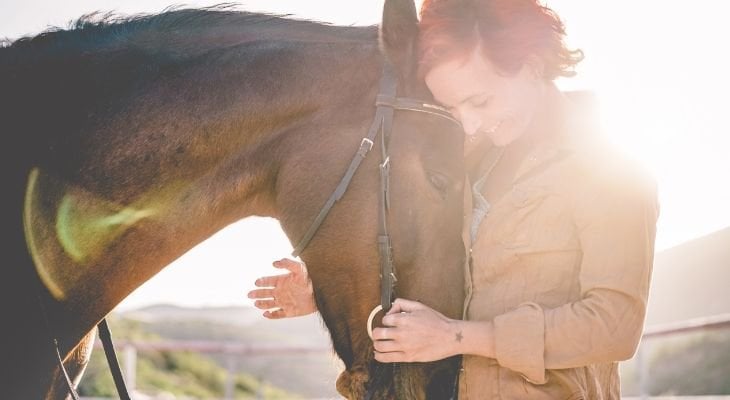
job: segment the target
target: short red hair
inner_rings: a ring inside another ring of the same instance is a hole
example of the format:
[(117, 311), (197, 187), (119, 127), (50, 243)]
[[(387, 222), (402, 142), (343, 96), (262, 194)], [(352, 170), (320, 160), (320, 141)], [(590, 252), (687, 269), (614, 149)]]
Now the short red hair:
[(421, 11), (419, 42), (419, 75), (423, 76), (438, 63), (466, 58), (480, 44), (489, 60), (505, 73), (517, 72), (531, 56), (536, 56), (544, 63), (543, 78), (552, 80), (560, 76), (573, 76), (575, 65), (583, 59), (583, 53), (579, 50), (568, 50), (564, 44), (565, 28), (559, 17), (549, 8), (542, 5), (536, 0), (424, 0)]

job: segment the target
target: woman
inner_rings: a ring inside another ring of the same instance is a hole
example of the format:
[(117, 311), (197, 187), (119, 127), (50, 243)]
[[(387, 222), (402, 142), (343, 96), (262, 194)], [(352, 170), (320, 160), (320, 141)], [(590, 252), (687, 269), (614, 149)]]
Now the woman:
[[(467, 165), (471, 165), (473, 212), (467, 223), (472, 255), (467, 282), (464, 320), (452, 320), (415, 301), (397, 299), (380, 327), (373, 330), (375, 357), (380, 362), (431, 361), (463, 353), (463, 368), (459, 383), (460, 399), (620, 399), (617, 362), (632, 357), (641, 335), (650, 279), (658, 208), (654, 183), (597, 137), (584, 111), (557, 89), (553, 81), (560, 76), (570, 76), (582, 53), (565, 48), (563, 26), (557, 15), (534, 0), (430, 0), (422, 5), (420, 29), (420, 71), (436, 100), (449, 109), (462, 124), (467, 138)], [(316, 310), (304, 266), (288, 259), (273, 264), (293, 272), (284, 276), (259, 278), (256, 286), (271, 287), (250, 292), (258, 308), (281, 308), (264, 314), (271, 319), (307, 314)]]

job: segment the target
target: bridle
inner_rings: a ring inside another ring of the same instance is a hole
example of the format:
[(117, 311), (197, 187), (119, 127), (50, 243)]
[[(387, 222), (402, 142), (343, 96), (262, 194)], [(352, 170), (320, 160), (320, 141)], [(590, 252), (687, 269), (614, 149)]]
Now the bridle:
[[(292, 256), (297, 257), (303, 252), (334, 205), (346, 192), (356, 171), (372, 148), (379, 133), (381, 142), (381, 161), (379, 165), (380, 179), (377, 243), (380, 263), (380, 303), (371, 312), (367, 322), (367, 331), (372, 340), (372, 321), (379, 311), (387, 312), (392, 306), (394, 300), (397, 280), (388, 225), (388, 216), (390, 205), (389, 191), (390, 163), (388, 148), (392, 131), (393, 114), (396, 110), (417, 112), (436, 116), (461, 125), (445, 108), (416, 99), (397, 96), (397, 78), (393, 66), (386, 60), (383, 67), (379, 91), (375, 101), (376, 110), (374, 118), (367, 134), (362, 140), (343, 177), (293, 251)], [(366, 399), (370, 399), (374, 396), (377, 384), (369, 384), (367, 390)], [(375, 379), (379, 379), (381, 374), (376, 374)]]
[(368, 322), (368, 331), (370, 331), (372, 319), (379, 310), (386, 312), (390, 309), (395, 298), (395, 287), (397, 282), (387, 218), (390, 205), (389, 193), (390, 163), (388, 149), (392, 128), (393, 115), (396, 110), (418, 112), (443, 118), (460, 125), (458, 121), (443, 107), (411, 98), (397, 97), (397, 77), (393, 67), (386, 59), (384, 63), (379, 92), (375, 101), (376, 111), (373, 121), (367, 134), (362, 140), (358, 149), (340, 182), (293, 251), (291, 256), (298, 257), (310, 242), (333, 206), (344, 194), (349, 186), (356, 171), (372, 148), (377, 137), (380, 132), (381, 147), (380, 180), (377, 244), (380, 262), (381, 297), (380, 304), (372, 312)]

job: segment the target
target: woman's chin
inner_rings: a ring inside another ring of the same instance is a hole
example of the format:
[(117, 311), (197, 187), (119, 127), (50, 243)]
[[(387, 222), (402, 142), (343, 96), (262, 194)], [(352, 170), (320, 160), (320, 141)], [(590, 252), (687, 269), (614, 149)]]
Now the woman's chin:
[(505, 147), (514, 142), (516, 138), (507, 131), (504, 130), (499, 131), (487, 134), (488, 139), (494, 146), (499, 147)]
[(464, 155), (467, 155), (484, 145), (484, 141), (489, 141), (484, 137), (477, 137), (473, 138), (469, 137), (464, 142)]

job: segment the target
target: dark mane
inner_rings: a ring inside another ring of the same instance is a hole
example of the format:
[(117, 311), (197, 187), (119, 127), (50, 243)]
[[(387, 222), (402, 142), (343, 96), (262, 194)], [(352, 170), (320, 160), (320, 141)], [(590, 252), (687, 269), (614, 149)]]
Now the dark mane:
[[(94, 13), (78, 18), (67, 30), (55, 28), (35, 36), (22, 38), (0, 48), (0, 120), (4, 121), (6, 129), (0, 140), (9, 144), (3, 148), (12, 154), (20, 149), (38, 148), (40, 141), (46, 142), (48, 137), (61, 138), (77, 134), (95, 123), (106, 123), (106, 119), (126, 109), (149, 89), (197, 70), (196, 78), (187, 78), (190, 85), (178, 86), (179, 90), (192, 88), (200, 78), (221, 76), (221, 69), (235, 69), (225, 58), (245, 53), (248, 60), (270, 59), (270, 48), (302, 49), (303, 43), (320, 44), (340, 43), (355, 45), (368, 42), (377, 49), (377, 27), (337, 26), (319, 22), (292, 19), (285, 16), (234, 10), (232, 5), (223, 5), (197, 9), (168, 9), (158, 14), (121, 17), (111, 13)], [(42, 113), (44, 119), (34, 118), (35, 113)]]
[(110, 12), (96, 12), (84, 15), (69, 25), (68, 29), (53, 27), (35, 36), (24, 37), (13, 41), (0, 41), (0, 62), (4, 59), (22, 57), (24, 52), (31, 51), (38, 55), (38, 51), (56, 55), (68, 55), (80, 52), (105, 52), (131, 47), (146, 49), (153, 49), (184, 58), (214, 49), (252, 41), (271, 40), (314, 42), (337, 42), (350, 41), (359, 42), (375, 39), (376, 27), (337, 26), (326, 23), (292, 18), (288, 15), (249, 12), (236, 10), (235, 5), (229, 3), (203, 8), (185, 8), (169, 7), (158, 14), (142, 14), (123, 16)]

